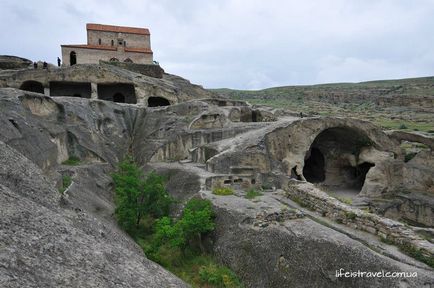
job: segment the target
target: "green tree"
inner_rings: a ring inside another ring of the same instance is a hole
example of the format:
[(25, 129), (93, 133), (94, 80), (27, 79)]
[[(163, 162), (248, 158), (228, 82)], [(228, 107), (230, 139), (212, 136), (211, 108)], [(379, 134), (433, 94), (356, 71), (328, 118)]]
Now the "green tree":
[(211, 202), (209, 200), (193, 199), (189, 200), (184, 209), (181, 219), (174, 223), (168, 217), (164, 217), (157, 221), (155, 227), (155, 245), (159, 246), (164, 243), (168, 243), (173, 247), (178, 247), (184, 250), (190, 242), (196, 240), (202, 252), (204, 251), (202, 243), (202, 235), (215, 229), (215, 225), (213, 219), (214, 215), (213, 214)]
[(184, 249), (186, 242), (185, 236), (183, 232), (179, 221), (175, 223), (168, 217), (163, 217), (155, 222), (155, 233), (154, 244), (156, 247), (160, 246), (164, 243), (168, 243), (171, 247)]
[(155, 218), (160, 218), (160, 217), (168, 215), (170, 211), (170, 207), (174, 200), (170, 197), (165, 188), (165, 178), (152, 171), (146, 176), (143, 182), (142, 192), (139, 201), (139, 206), (143, 208), (142, 214), (148, 214)]
[(186, 204), (180, 223), (186, 241), (191, 241), (195, 239), (197, 240), (202, 253), (204, 250), (202, 243), (202, 234), (209, 232), (214, 230), (215, 226), (213, 219), (214, 215), (213, 216), (212, 205), (209, 200), (205, 200), (193, 198)]
[(149, 215), (155, 218), (168, 215), (172, 199), (168, 194), (165, 188), (164, 178), (152, 171), (145, 177), (140, 167), (135, 163), (131, 157), (126, 157), (123, 161), (119, 163), (117, 171), (111, 175), (115, 185), (115, 202), (116, 206), (115, 215), (120, 226), (125, 230), (131, 234), (137, 229), (141, 221), (145, 216)]

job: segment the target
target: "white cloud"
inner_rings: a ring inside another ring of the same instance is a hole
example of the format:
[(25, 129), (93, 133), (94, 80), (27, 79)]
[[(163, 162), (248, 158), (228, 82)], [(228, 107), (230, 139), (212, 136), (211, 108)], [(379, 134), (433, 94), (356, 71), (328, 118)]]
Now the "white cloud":
[(144, 27), (151, 29), (154, 56), (168, 72), (182, 76), (207, 87), (261, 88), (273, 85), (305, 84), (332, 81), (358, 81), (383, 78), (410, 77), (434, 74), (433, 56), (434, 36), (431, 30), (433, 26), (434, 2), (430, 0), (409, 1), (401, 0), (325, 0), (321, 1), (249, 0), (229, 0), (211, 1), (189, 0), (182, 1), (170, 0), (122, 0), (28, 1), (2, 0), (0, 4), (0, 23), (3, 37), (1, 54), (14, 54), (36, 60), (43, 59), (53, 62), (60, 53), (60, 43), (84, 43), (86, 39), (85, 26), (87, 22)]

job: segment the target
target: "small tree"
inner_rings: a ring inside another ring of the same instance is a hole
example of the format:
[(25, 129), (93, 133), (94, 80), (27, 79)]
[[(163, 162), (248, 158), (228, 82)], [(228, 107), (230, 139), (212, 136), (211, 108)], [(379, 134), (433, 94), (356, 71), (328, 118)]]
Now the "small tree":
[(135, 163), (131, 157), (126, 157), (123, 161), (119, 163), (118, 170), (112, 176), (115, 186), (115, 202), (116, 206), (115, 215), (120, 226), (125, 230), (131, 234), (138, 227), (141, 220), (147, 215), (154, 217), (159, 217), (168, 215), (172, 200), (165, 189), (164, 178), (158, 175), (154, 172), (151, 172), (145, 177), (140, 167)]
[(137, 204), (137, 200), (140, 195), (142, 183), (143, 173), (130, 157), (126, 157), (125, 160), (119, 163), (118, 169), (112, 176), (115, 186), (115, 201), (116, 207), (115, 214), (118, 222), (121, 227), (128, 232), (132, 232), (137, 224), (139, 217), (139, 210)]
[(174, 223), (167, 217), (164, 217), (156, 222), (155, 229), (156, 229), (155, 240), (156, 246), (159, 246), (166, 242), (173, 247), (177, 247), (183, 250), (185, 249), (188, 243), (197, 238), (200, 249), (203, 253), (204, 249), (202, 243), (202, 234), (212, 231), (215, 227), (213, 220), (214, 215), (213, 214), (210, 200), (194, 199), (189, 200), (184, 209), (181, 219)]
[(171, 247), (176, 247), (184, 249), (186, 245), (186, 239), (179, 221), (176, 223), (172, 223), (172, 220), (168, 217), (164, 217), (156, 221), (155, 226), (155, 232), (154, 245), (158, 247), (167, 242)]
[(205, 200), (193, 198), (186, 204), (180, 224), (184, 233), (186, 240), (189, 241), (197, 239), (202, 253), (204, 250), (202, 243), (202, 235), (215, 229), (215, 225), (213, 220), (214, 214), (213, 216), (212, 205), (209, 200)]
[(168, 215), (170, 211), (170, 206), (173, 201), (174, 200), (170, 197), (165, 188), (165, 179), (161, 176), (157, 174), (152, 170), (146, 177), (143, 183), (143, 189), (139, 200), (139, 204), (143, 209), (142, 213), (151, 215), (152, 217), (157, 218)]

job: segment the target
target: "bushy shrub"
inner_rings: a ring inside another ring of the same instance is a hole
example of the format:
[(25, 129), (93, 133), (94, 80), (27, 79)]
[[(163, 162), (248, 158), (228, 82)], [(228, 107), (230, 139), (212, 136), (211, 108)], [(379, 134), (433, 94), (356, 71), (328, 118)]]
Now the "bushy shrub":
[(246, 194), (245, 198), (249, 199), (253, 199), (258, 196), (262, 196), (263, 195), (262, 193), (258, 191), (253, 188), (252, 188), (248, 190)]
[(234, 287), (243, 287), (239, 281), (236, 276), (232, 271), (225, 267), (221, 267), (216, 265), (210, 264), (212, 265), (203, 266), (200, 268), (199, 273), (200, 279), (203, 284), (210, 284), (219, 287), (231, 288)]
[(215, 226), (213, 219), (214, 215), (213, 214), (211, 203), (209, 200), (196, 199), (194, 198), (187, 203), (184, 209), (181, 219), (175, 222), (171, 221), (169, 217), (164, 217), (157, 221), (155, 225), (155, 246), (160, 246), (167, 243), (172, 247), (177, 247), (184, 249), (190, 243), (196, 239), (201, 251), (203, 251), (202, 242), (202, 235), (213, 230)]
[(214, 187), (213, 190), (213, 194), (221, 196), (233, 195), (234, 194), (234, 190), (230, 187)]
[(69, 186), (71, 185), (72, 181), (72, 177), (68, 175), (64, 175), (62, 178), (62, 187), (58, 189), (60, 193), (64, 193)]
[(416, 152), (412, 152), (405, 155), (404, 163), (405, 162), (407, 162), (414, 158), (417, 154)]
[(80, 164), (80, 160), (77, 156), (73, 156), (73, 155), (68, 158), (68, 159), (61, 163), (65, 165), (75, 166)]

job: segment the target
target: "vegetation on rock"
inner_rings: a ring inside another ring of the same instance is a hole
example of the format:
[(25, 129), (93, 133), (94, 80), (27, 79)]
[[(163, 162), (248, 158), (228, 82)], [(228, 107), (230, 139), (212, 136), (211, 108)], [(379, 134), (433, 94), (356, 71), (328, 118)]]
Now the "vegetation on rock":
[(252, 188), (248, 190), (246, 194), (245, 198), (249, 199), (253, 199), (258, 196), (262, 196), (263, 195), (262, 193), (258, 191), (253, 188)]
[(116, 208), (115, 212), (116, 218), (120, 226), (129, 233), (135, 233), (135, 230), (139, 228), (140, 221), (147, 217), (159, 218), (169, 214), (170, 205), (173, 201), (165, 189), (164, 182), (164, 178), (152, 171), (145, 177), (140, 167), (133, 161), (131, 157), (128, 157), (119, 164), (118, 170), (112, 176), (115, 186), (115, 200)]
[(76, 156), (70, 156), (68, 159), (61, 163), (65, 165), (75, 166), (80, 164), (80, 159)]
[(221, 196), (233, 195), (234, 194), (234, 190), (230, 187), (214, 187), (212, 193), (213, 191), (213, 194)]
[(115, 215), (120, 226), (131, 235), (144, 251), (148, 258), (160, 264), (164, 267), (195, 287), (242, 287), (241, 282), (230, 269), (217, 263), (204, 247), (203, 242), (203, 236), (214, 230), (215, 226), (211, 201), (194, 198), (187, 202), (180, 218), (176, 220), (169, 217), (170, 207), (174, 201), (168, 194), (165, 188), (165, 178), (153, 172), (145, 175), (131, 157), (127, 157), (124, 161), (120, 162), (117, 171), (112, 176), (115, 186), (116, 195), (115, 200), (116, 206)]
[(71, 185), (72, 181), (72, 177), (68, 175), (64, 175), (62, 178), (62, 185), (60, 189), (59, 187), (59, 192), (62, 193), (64, 193), (69, 186)]

